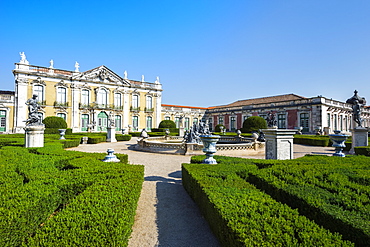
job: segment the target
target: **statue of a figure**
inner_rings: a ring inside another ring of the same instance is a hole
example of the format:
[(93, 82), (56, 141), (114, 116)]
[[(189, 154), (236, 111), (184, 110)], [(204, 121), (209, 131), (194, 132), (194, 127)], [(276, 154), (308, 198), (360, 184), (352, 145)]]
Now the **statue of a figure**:
[(158, 84), (160, 83), (159, 76), (157, 76), (156, 79), (155, 83)]
[(109, 117), (108, 122), (109, 120), (109, 125), (110, 127), (114, 127), (115, 125), (114, 116), (112, 112), (109, 114)]
[(362, 125), (363, 120), (360, 116), (361, 112), (361, 106), (358, 100), (355, 100), (355, 105), (354, 103), (352, 107), (353, 109), (353, 116), (354, 120), (358, 125), (360, 128)]
[(275, 114), (274, 114), (271, 112), (269, 112), (266, 119), (268, 127), (272, 127), (276, 126), (277, 122), (276, 119)]
[(52, 58), (49, 63), (50, 63), (49, 69), (50, 68), (55, 68), (53, 67), (54, 63), (53, 59)]
[(40, 115), (39, 117), (38, 111), (40, 108), (39, 104), (37, 102), (37, 97), (39, 97), (35, 94), (31, 97), (33, 98), (28, 99), (25, 104), (28, 106), (29, 116), (29, 118), (25, 121), (26, 123), (26, 125), (42, 125)]
[(26, 56), (24, 52), (20, 52), (21, 59), (19, 63), (24, 64), (29, 64), (29, 63), (26, 58)]
[(358, 92), (356, 89), (354, 92), (354, 96), (353, 96), (345, 102), (352, 105), (353, 113), (353, 119), (358, 125), (358, 127), (362, 127), (362, 124), (363, 120), (361, 117), (361, 107), (366, 104), (366, 101), (364, 97), (362, 97), (358, 96)]
[(146, 128), (142, 129), (140, 136), (143, 138), (148, 138), (149, 136), (146, 130), (144, 129)]
[(75, 72), (79, 72), (79, 67), (80, 67), (78, 62), (76, 60), (75, 65)]
[(124, 71), (124, 79), (128, 79), (128, 76), (127, 78), (128, 74), (127, 71)]

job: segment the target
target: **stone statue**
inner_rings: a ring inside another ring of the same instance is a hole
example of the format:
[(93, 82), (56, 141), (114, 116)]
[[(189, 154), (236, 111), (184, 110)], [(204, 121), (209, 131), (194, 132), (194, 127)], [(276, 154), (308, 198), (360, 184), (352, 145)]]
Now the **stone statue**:
[(192, 127), (185, 133), (183, 141), (184, 141), (187, 143), (201, 143), (200, 135), (210, 135), (211, 133), (209, 130), (209, 126), (203, 122), (201, 122), (198, 124), (194, 123)]
[(156, 79), (155, 83), (158, 84), (160, 83), (159, 76), (157, 76)]
[(26, 58), (26, 56), (24, 52), (20, 52), (21, 59), (19, 63), (24, 64), (29, 64), (29, 63)]
[(143, 74), (141, 77), (141, 82), (144, 82), (145, 81), (144, 76)]
[(78, 62), (76, 60), (75, 65), (75, 72), (79, 72), (79, 67), (80, 67)]
[(124, 71), (124, 79), (128, 79), (128, 76), (127, 78), (128, 74), (127, 71)]
[(53, 67), (54, 63), (53, 59), (52, 58), (49, 63), (50, 63), (49, 69), (50, 68), (55, 68)]
[(272, 127), (276, 126), (277, 122), (276, 119), (275, 114), (270, 111), (268, 114), (266, 119), (268, 127)]
[(146, 130), (144, 129), (146, 128), (142, 129), (140, 136), (143, 138), (148, 138), (149, 136)]
[(358, 125), (358, 127), (362, 127), (362, 124), (363, 120), (361, 117), (361, 107), (365, 105), (366, 103), (366, 101), (364, 97), (362, 97), (358, 96), (358, 92), (357, 90), (354, 91), (354, 95), (349, 99), (345, 102), (352, 105), (353, 113), (353, 119)]
[(37, 97), (39, 97), (35, 94), (31, 97), (33, 98), (28, 99), (25, 104), (28, 106), (29, 116), (27, 120), (25, 121), (27, 126), (29, 125), (33, 126), (38, 125), (42, 125), (40, 115), (39, 117), (38, 111), (40, 108), (39, 104), (37, 102)]

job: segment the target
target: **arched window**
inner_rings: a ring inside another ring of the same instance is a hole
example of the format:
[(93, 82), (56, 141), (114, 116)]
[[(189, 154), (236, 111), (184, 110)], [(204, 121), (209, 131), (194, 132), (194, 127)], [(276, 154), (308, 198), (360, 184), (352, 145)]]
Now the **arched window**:
[(106, 90), (105, 89), (101, 89), (98, 91), (97, 100), (98, 105), (106, 106), (108, 103), (108, 94)]
[(6, 121), (7, 123), (6, 119), (7, 117), (6, 115), (6, 111), (4, 110), (0, 110), (0, 132), (5, 132), (6, 130)]
[(133, 117), (132, 121), (133, 131), (137, 131), (138, 129), (138, 116), (133, 116)]
[(121, 129), (121, 119), (122, 119), (120, 115), (116, 115), (115, 118), (115, 126), (117, 131), (120, 131)]
[(133, 95), (132, 98), (132, 107), (135, 111), (136, 110), (139, 108), (139, 96), (137, 95)]
[(35, 85), (33, 88), (33, 94), (37, 95), (37, 100), (40, 104), (41, 103), (44, 101), (44, 87), (41, 85)]
[(115, 93), (114, 96), (114, 104), (115, 108), (121, 108), (122, 104), (121, 95), (120, 93)]
[(84, 106), (88, 106), (90, 103), (90, 91), (88, 90), (82, 90), (81, 95), (81, 104)]
[(67, 102), (66, 97), (66, 88), (62, 87), (58, 87), (57, 90), (57, 103), (60, 104), (65, 104)]
[(151, 131), (152, 127), (152, 117), (148, 116), (147, 118), (146, 125), (146, 129), (149, 131)]
[(88, 114), (82, 114), (81, 117), (81, 129), (82, 131), (86, 131), (88, 130), (89, 116)]
[(148, 111), (152, 111), (153, 110), (152, 107), (153, 109), (152, 101), (152, 97), (151, 96), (147, 96), (146, 99), (146, 110)]

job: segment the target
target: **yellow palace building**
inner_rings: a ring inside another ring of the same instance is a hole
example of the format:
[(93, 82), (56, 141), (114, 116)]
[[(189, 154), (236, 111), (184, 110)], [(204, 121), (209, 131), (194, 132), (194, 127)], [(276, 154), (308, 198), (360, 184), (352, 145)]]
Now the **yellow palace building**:
[(14, 96), (14, 107), (10, 103), (7, 107), (0, 98), (0, 114), (4, 115), (5, 132), (24, 133), (25, 121), (28, 117), (28, 110), (25, 102), (35, 94), (40, 105), (39, 113), (43, 119), (48, 116), (58, 116), (64, 118), (72, 132), (94, 131), (105, 131), (109, 123), (113, 123), (117, 131), (125, 127), (129, 131), (137, 131), (144, 128), (149, 130), (158, 126), (161, 120), (161, 110), (162, 86), (157, 76), (155, 83), (145, 82), (143, 75), (141, 81), (128, 79), (126, 70), (122, 77), (103, 65), (84, 72), (79, 72), (79, 64), (76, 62), (74, 71), (59, 69), (54, 68), (52, 59), (49, 67), (30, 65), (24, 53), (21, 53), (21, 61), (15, 64), (13, 72), (15, 79), (15, 90), (14, 95), (2, 91), (1, 96), (9, 99), (9, 103)]

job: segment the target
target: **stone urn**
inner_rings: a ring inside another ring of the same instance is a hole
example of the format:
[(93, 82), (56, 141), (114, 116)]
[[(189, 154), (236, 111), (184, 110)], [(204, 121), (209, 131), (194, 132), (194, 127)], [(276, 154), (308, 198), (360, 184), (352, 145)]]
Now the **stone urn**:
[(204, 149), (203, 147), (203, 152), (205, 152), (207, 158), (203, 160), (202, 164), (217, 164), (217, 162), (213, 157), (217, 150), (216, 149), (216, 144), (220, 137), (221, 136), (215, 135), (200, 135), (200, 137), (203, 143)]
[(346, 148), (345, 142), (349, 136), (342, 133), (338, 130), (335, 130), (334, 133), (336, 134), (329, 134), (329, 138), (332, 140), (333, 144), (332, 146), (335, 147), (335, 153), (332, 155), (334, 156), (345, 157), (345, 155), (342, 151), (345, 146)]
[(64, 138), (66, 130), (67, 129), (58, 129), (60, 136), (59, 140), (65, 140), (65, 136)]
[(109, 149), (111, 148), (107, 149), (107, 151), (108, 155), (106, 156), (105, 157), (103, 161), (104, 162), (120, 162), (120, 161), (116, 156), (115, 154), (114, 156), (114, 149)]

